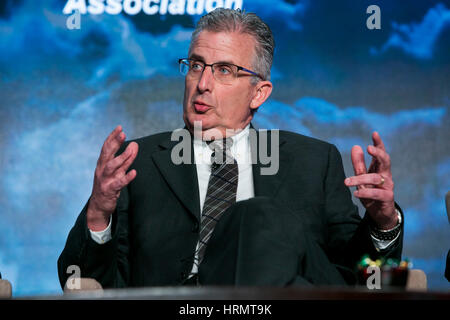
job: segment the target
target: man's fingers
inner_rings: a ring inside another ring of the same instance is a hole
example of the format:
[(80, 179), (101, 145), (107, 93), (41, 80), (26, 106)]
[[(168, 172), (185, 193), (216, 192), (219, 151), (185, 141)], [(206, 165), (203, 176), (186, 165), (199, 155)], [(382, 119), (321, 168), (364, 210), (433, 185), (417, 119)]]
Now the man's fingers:
[(122, 169), (124, 173), (129, 167), (132, 163), (136, 157), (138, 148), (137, 143), (133, 142), (131, 142), (124, 151), (123, 153), (111, 160), (107, 162), (104, 168), (104, 174), (105, 176), (109, 176), (113, 174), (116, 170), (121, 169)]
[(345, 179), (344, 182), (346, 186), (351, 187), (365, 185), (382, 185), (387, 184), (386, 179), (379, 174), (373, 173), (371, 174), (366, 174), (350, 177)]
[(120, 125), (115, 128), (107, 138), (104, 143), (101, 152), (99, 159), (99, 163), (104, 163), (109, 160), (113, 158), (115, 154), (119, 149), (123, 142), (125, 141), (126, 137), (125, 133), (122, 131), (122, 127)]
[(110, 145), (113, 141), (113, 140), (118, 138), (118, 137), (123, 131), (123, 129), (121, 125), (118, 125), (108, 136), (105, 140), (104, 145), (105, 146), (106, 146)]
[(120, 132), (122, 132), (123, 129), (121, 125), (118, 125), (110, 134), (105, 141), (111, 140), (115, 138)]
[(120, 181), (122, 184), (121, 189), (129, 184), (137, 175), (137, 171), (134, 169), (132, 170), (131, 170), (124, 176), (120, 179)]
[(375, 147), (382, 149), (384, 151), (385, 151), (385, 147), (383, 142), (378, 132), (374, 131), (372, 135), (372, 139)]
[(394, 201), (394, 192), (391, 190), (387, 190), (376, 188), (366, 188), (364, 189), (359, 189), (354, 191), (355, 198), (356, 197), (362, 199), (367, 199), (379, 201), (384, 202), (390, 202)]
[(114, 157), (114, 156), (120, 148), (124, 141), (126, 140), (126, 136), (124, 132), (120, 132), (118, 135), (107, 144), (105, 146), (105, 154), (108, 160), (109, 159), (110, 159)]
[(367, 171), (364, 158), (364, 153), (361, 147), (356, 145), (352, 148), (351, 153), (351, 158), (355, 174), (356, 175), (364, 174), (368, 172)]
[(119, 191), (130, 183), (137, 175), (137, 173), (135, 169), (131, 170), (127, 173), (127, 174), (115, 179), (111, 182), (110, 186), (113, 191), (117, 192)]
[(116, 170), (119, 170), (124, 173), (127, 171), (136, 158), (138, 151), (138, 144), (135, 142), (131, 142), (127, 147), (125, 151), (127, 155), (124, 159), (124, 160), (119, 163), (118, 167), (116, 167)]
[[(370, 167), (373, 168), (374, 165), (379, 166), (378, 170), (376, 171), (383, 171), (390, 170), (391, 163), (389, 154), (383, 149), (379, 147), (372, 146), (368, 146), (367, 150), (369, 154), (373, 157), (373, 160)], [(374, 163), (377, 162), (379, 163)]]
[(135, 142), (131, 142), (127, 147), (126, 151), (129, 150), (128, 152), (130, 152), (130, 155), (121, 166), (120, 168), (125, 172), (126, 172), (136, 158), (138, 151), (138, 144)]

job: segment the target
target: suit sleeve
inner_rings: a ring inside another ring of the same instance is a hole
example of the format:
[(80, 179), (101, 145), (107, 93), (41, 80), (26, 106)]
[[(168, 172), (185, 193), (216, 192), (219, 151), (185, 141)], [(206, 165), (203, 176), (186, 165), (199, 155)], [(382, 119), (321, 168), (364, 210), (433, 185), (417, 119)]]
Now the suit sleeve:
[(128, 235), (128, 189), (124, 187), (118, 200), (116, 211), (112, 214), (112, 239), (104, 244), (97, 244), (91, 237), (87, 225), (86, 214), (89, 201), (80, 213), (76, 222), (69, 234), (64, 248), (58, 260), (58, 273), (61, 286), (63, 288), (70, 274), (65, 273), (70, 264), (79, 266), (82, 278), (94, 278), (105, 288), (115, 288), (128, 286), (129, 278), (129, 267), (128, 254), (129, 250)]
[(384, 250), (378, 251), (374, 245), (370, 233), (370, 218), (367, 213), (362, 220), (360, 217), (357, 206), (353, 203), (349, 188), (345, 186), (344, 182), (345, 176), (340, 153), (335, 146), (331, 145), (329, 151), (327, 171), (324, 184), (324, 188), (326, 200), (325, 209), (327, 217), (327, 227), (328, 231), (327, 244), (328, 255), (333, 263), (349, 269), (354, 270), (359, 259), (365, 254), (369, 254), (373, 259), (384, 258), (392, 258), (401, 259), (403, 229), (398, 240), (391, 246)]

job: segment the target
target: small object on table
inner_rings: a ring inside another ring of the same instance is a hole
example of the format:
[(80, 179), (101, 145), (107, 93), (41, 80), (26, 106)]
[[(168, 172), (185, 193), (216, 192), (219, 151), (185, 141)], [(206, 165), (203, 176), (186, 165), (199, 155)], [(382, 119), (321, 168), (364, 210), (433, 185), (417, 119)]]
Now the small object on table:
[(367, 282), (370, 276), (374, 274), (378, 268), (381, 278), (380, 280), (382, 289), (388, 287), (405, 288), (407, 281), (409, 269), (412, 269), (412, 264), (406, 257), (404, 260), (400, 260), (390, 258), (386, 260), (382, 259), (372, 260), (369, 255), (364, 255), (359, 262), (357, 266), (358, 281), (360, 285), (367, 286)]

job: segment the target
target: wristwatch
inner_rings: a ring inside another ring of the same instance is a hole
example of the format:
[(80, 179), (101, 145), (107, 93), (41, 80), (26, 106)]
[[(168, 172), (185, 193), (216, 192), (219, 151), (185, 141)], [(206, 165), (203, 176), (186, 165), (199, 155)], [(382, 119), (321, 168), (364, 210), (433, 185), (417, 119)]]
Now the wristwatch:
[(395, 209), (398, 216), (398, 221), (397, 225), (393, 228), (388, 230), (382, 230), (378, 228), (373, 225), (370, 227), (371, 231), (370, 231), (372, 236), (377, 239), (380, 240), (388, 241), (393, 240), (397, 237), (401, 230), (401, 226), (402, 220), (400, 212), (396, 209)]

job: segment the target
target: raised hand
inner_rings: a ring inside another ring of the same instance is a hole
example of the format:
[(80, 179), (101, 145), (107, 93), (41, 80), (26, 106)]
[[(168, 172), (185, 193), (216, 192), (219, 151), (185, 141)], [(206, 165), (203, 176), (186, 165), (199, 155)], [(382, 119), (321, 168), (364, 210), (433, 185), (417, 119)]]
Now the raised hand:
[(127, 173), (128, 169), (136, 158), (138, 151), (138, 144), (134, 142), (130, 143), (122, 154), (116, 157), (115, 155), (127, 137), (119, 124), (107, 138), (104, 143), (99, 157), (95, 171), (93, 187), (87, 210), (87, 220), (88, 228), (93, 231), (97, 231), (104, 230), (108, 225), (110, 216), (115, 210), (117, 202), (122, 188), (128, 185), (136, 176), (136, 170), (131, 170)]
[(367, 147), (367, 151), (372, 157), (372, 161), (367, 171), (364, 158), (364, 152), (360, 146), (354, 146), (351, 151), (351, 157), (354, 170), (355, 176), (345, 179), (344, 183), (349, 187), (356, 186), (357, 190), (354, 191), (354, 195), (359, 198), (374, 222), (381, 229), (392, 229), (397, 223), (397, 215), (395, 211), (394, 192), (394, 183), (392, 179), (390, 156), (386, 151), (382, 140), (376, 131), (372, 135), (373, 145)]

